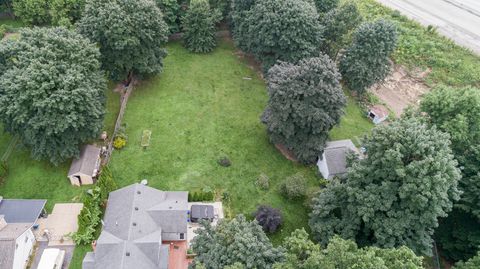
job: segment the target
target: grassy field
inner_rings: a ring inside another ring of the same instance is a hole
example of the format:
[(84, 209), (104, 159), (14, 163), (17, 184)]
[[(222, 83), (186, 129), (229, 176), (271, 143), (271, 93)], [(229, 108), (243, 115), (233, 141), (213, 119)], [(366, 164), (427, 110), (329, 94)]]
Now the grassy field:
[(470, 51), (456, 44), (452, 41), (440, 35), (433, 29), (428, 29), (402, 15), (398, 12), (392, 10), (383, 6), (374, 0), (354, 0), (365, 19), (370, 21), (381, 18), (386, 18), (395, 22), (399, 29), (400, 35), (398, 47), (393, 56), (394, 61), (399, 64), (405, 65), (411, 69), (417, 69), (424, 70), (431, 69), (431, 73), (427, 76), (426, 81), (430, 86), (441, 84), (445, 84), (453, 86), (473, 86), (480, 87), (480, 58)]
[[(0, 185), (0, 195), (6, 198), (41, 199), (48, 199), (46, 209), (50, 211), (55, 203), (62, 202), (77, 201), (81, 192), (88, 187), (81, 188), (73, 187), (67, 179), (67, 174), (70, 164), (70, 160), (58, 166), (55, 166), (46, 161), (38, 161), (31, 159), (29, 150), (20, 145), (18, 145), (8, 160), (9, 174), (5, 182)], [(114, 123), (119, 107), (119, 95), (109, 90), (107, 92), (107, 113), (105, 117), (105, 126), (106, 130), (113, 130)], [(10, 136), (0, 128), (0, 157), (3, 153), (10, 142)]]
[[(307, 211), (302, 202), (286, 201), (278, 192), (279, 183), (286, 177), (300, 172), (309, 179), (311, 186), (316, 186), (317, 179), (315, 166), (307, 167), (287, 161), (269, 142), (265, 129), (259, 120), (268, 98), (264, 82), (251, 69), (240, 63), (231, 44), (222, 43), (214, 53), (206, 55), (190, 54), (178, 42), (168, 45), (169, 55), (166, 60), (164, 73), (137, 88), (129, 101), (124, 121), (127, 125), (128, 143), (126, 148), (113, 154), (111, 165), (118, 183), (123, 186), (148, 178), (150, 186), (166, 190), (197, 190), (207, 187), (216, 189), (219, 194), (227, 192), (231, 198), (230, 207), (233, 213), (251, 214), (259, 204), (267, 204), (282, 209), (285, 221), (283, 229), (272, 238), (277, 241), (295, 229), (307, 226)], [(354, 102), (350, 100), (346, 118), (334, 132), (333, 138), (346, 138), (361, 135), (371, 127)], [(255, 187), (255, 181), (261, 173), (268, 175), (271, 181), (271, 188), (267, 191), (262, 191)], [(143, 130), (152, 130), (151, 146), (145, 151), (140, 145)], [(226, 156), (232, 161), (232, 167), (224, 168), (217, 164), (217, 160)]]

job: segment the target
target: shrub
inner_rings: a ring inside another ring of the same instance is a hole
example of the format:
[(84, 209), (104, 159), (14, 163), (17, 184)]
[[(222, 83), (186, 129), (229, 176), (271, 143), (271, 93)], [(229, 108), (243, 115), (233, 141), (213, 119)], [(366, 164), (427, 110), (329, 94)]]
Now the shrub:
[(282, 216), (280, 210), (264, 205), (260, 205), (262, 206), (259, 206), (255, 214), (255, 218), (260, 226), (262, 226), (262, 227), (265, 232), (272, 233), (276, 232), (282, 223)]
[(50, 10), (51, 20), (54, 25), (69, 26), (73, 25), (77, 21), (82, 17), (83, 11), (85, 7), (85, 0), (51, 0), (50, 6)]
[(284, 196), (289, 199), (294, 200), (302, 198), (305, 196), (307, 188), (307, 181), (303, 175), (299, 173), (297, 174), (296, 174), (286, 178), (286, 180), (282, 183), (281, 187), (281, 191)]
[(108, 199), (108, 197), (109, 193), (117, 189), (118, 188), (117, 184), (114, 179), (113, 175), (110, 169), (106, 166), (104, 167), (103, 167), (96, 184), (100, 189), (100, 197), (103, 201), (107, 199)]
[(8, 175), (9, 171), (8, 165), (5, 161), (1, 161), (3, 162), (0, 162), (0, 185), (4, 182)]
[(86, 194), (84, 197), (84, 206), (78, 216), (78, 230), (72, 236), (72, 238), (77, 245), (88, 245), (92, 243), (95, 239), (97, 230), (101, 222), (102, 209), (101, 207), (103, 203), (101, 196), (101, 191), (99, 187), (95, 187), (90, 194)]
[(50, 22), (49, 6), (50, 0), (14, 0), (13, 5), (15, 16), (19, 17), (24, 23), (32, 25), (41, 25), (46, 24)]
[(236, 45), (243, 50), (248, 51), (246, 45), (248, 42), (248, 34), (247, 36), (248, 24), (247, 19), (249, 11), (253, 6), (255, 4), (255, 0), (232, 0), (231, 7), (231, 11), (232, 35)]
[(219, 15), (212, 11), (207, 0), (191, 0), (190, 6), (182, 20), (182, 26), (184, 33), (184, 44), (187, 49), (193, 52), (200, 53), (206, 53), (212, 51), (215, 47), (217, 43), (216, 42), (215, 24), (219, 17)]
[(269, 101), (261, 120), (266, 125), (271, 141), (275, 144), (281, 144), (291, 151), (300, 162), (307, 164), (315, 162), (323, 150), (330, 130), (339, 123), (346, 104), (346, 99), (340, 84), (340, 76), (334, 63), (328, 56), (324, 55), (318, 57), (301, 60), (297, 65), (286, 63), (280, 63), (271, 68), (268, 74), (268, 81)]
[(113, 145), (114, 148), (119, 150), (125, 147), (127, 143), (127, 138), (124, 136), (116, 136), (114, 140)]
[(269, 183), (270, 179), (269, 178), (266, 174), (262, 173), (263, 174), (260, 174), (256, 181), (256, 185), (261, 189), (264, 190), (268, 190), (269, 188)]
[(318, 22), (319, 16), (314, 5), (310, 1), (300, 0), (265, 0), (257, 2), (248, 13), (242, 25), (246, 29), (239, 29), (246, 32), (239, 37), (245, 39), (239, 42), (245, 44), (242, 48), (254, 54), (257, 59), (262, 62), (265, 72), (278, 61), (282, 61), (295, 63), (305, 58), (318, 56), (320, 47), (323, 41), (322, 36), (322, 28)]
[(391, 66), (389, 58), (396, 47), (397, 41), (397, 31), (395, 26), (392, 22), (381, 19), (377, 21), (362, 24), (354, 34), (352, 45), (348, 48), (340, 61), (340, 70), (346, 84), (351, 90), (355, 90), (357, 93), (362, 94), (370, 87), (374, 84), (384, 79), (390, 71)]
[(217, 162), (220, 166), (227, 167), (231, 166), (231, 162), (229, 158), (225, 156), (225, 157), (220, 158)]
[(6, 25), (0, 25), (0, 40), (4, 37), (7, 32), (7, 30), (5, 26)]
[(202, 191), (189, 192), (188, 197), (189, 202), (201, 202), (212, 201), (215, 199), (215, 195), (214, 191), (208, 191), (200, 190)]

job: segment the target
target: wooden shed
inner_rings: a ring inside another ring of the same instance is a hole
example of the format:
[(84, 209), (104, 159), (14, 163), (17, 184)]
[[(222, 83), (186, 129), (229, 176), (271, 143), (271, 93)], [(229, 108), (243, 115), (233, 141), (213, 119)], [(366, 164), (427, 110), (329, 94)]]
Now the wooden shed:
[(100, 159), (101, 149), (93, 145), (85, 145), (81, 150), (80, 157), (73, 160), (68, 174), (68, 178), (70, 179), (72, 185), (78, 186), (91, 184), (95, 184), (95, 178), (99, 171), (100, 163)]

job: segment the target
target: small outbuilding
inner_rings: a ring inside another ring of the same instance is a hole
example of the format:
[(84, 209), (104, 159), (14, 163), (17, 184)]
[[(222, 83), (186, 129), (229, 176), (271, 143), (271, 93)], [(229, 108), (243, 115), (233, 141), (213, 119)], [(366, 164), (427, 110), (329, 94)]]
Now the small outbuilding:
[(375, 105), (369, 108), (368, 116), (372, 121), (375, 124), (379, 124), (383, 122), (388, 119), (388, 117), (389, 113), (387, 108), (381, 105)]
[(201, 220), (206, 220), (211, 222), (213, 221), (215, 216), (214, 211), (214, 206), (212, 205), (202, 205), (196, 204), (191, 206), (190, 218), (192, 222), (198, 222)]
[(94, 184), (95, 178), (99, 172), (100, 162), (101, 149), (93, 145), (85, 145), (81, 150), (79, 159), (73, 159), (68, 175), (72, 185), (78, 186), (90, 184)]
[(332, 179), (335, 177), (340, 177), (344, 175), (347, 171), (347, 155), (351, 152), (358, 154), (360, 157), (360, 153), (351, 140), (340, 140), (334, 141), (327, 142), (326, 146), (323, 153), (319, 158), (317, 165), (320, 172), (325, 179)]

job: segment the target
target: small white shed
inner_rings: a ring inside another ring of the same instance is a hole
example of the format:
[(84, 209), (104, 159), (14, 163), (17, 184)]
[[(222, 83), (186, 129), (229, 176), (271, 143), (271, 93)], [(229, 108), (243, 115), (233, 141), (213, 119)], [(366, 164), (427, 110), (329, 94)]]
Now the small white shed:
[(68, 175), (69, 180), (70, 180), (72, 185), (79, 186), (89, 184), (94, 184), (96, 177), (99, 171), (100, 164), (101, 158), (100, 160), (101, 149), (93, 145), (87, 145), (82, 148), (79, 159), (74, 159), (70, 168)]
[(319, 158), (317, 164), (319, 170), (322, 175), (325, 179), (331, 179), (335, 177), (344, 175), (347, 171), (347, 163), (346, 159), (349, 152), (353, 152), (359, 154), (359, 152), (351, 140), (339, 140), (337, 141), (333, 141), (327, 142), (326, 146), (323, 153)]

